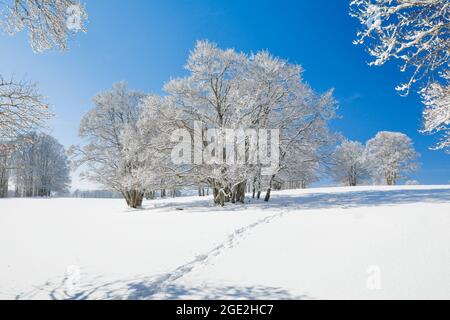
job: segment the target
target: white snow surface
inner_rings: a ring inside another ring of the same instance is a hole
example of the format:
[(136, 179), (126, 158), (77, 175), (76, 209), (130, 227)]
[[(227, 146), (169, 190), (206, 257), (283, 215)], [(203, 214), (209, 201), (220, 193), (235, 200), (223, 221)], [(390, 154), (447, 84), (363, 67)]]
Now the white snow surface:
[(329, 188), (275, 192), (270, 203), (249, 199), (246, 205), (228, 205), (224, 208), (215, 207), (209, 198), (192, 197), (147, 201), (141, 210), (127, 209), (123, 200), (78, 199), (0, 199), (0, 299), (341, 299), (450, 299), (450, 186), (424, 186)]

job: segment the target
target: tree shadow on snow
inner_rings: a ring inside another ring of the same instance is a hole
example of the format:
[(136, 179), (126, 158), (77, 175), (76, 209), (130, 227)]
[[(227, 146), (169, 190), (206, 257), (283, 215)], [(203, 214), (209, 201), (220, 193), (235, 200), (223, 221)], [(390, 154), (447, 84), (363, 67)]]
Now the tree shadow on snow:
[(29, 293), (17, 296), (17, 300), (24, 299), (32, 299), (36, 298), (41, 299), (44, 297), (54, 300), (165, 300), (178, 300), (189, 299), (212, 300), (309, 300), (314, 299), (307, 295), (293, 295), (288, 290), (281, 288), (261, 286), (214, 286), (205, 284), (196, 286), (188, 286), (173, 284), (169, 284), (161, 287), (151, 278), (138, 278), (133, 280), (124, 280), (100, 283), (96, 282), (84, 286), (74, 293), (69, 293), (65, 290), (66, 285), (64, 280), (57, 286), (48, 283), (40, 287)]
[(323, 209), (342, 208), (347, 209), (359, 207), (388, 206), (392, 206), (404, 204), (425, 203), (450, 203), (450, 189), (442, 189), (440, 190), (418, 190), (372, 191), (365, 191), (338, 193), (321, 193), (307, 194), (298, 196), (283, 195), (279, 195), (273, 198), (270, 206), (297, 209)]
[[(306, 295), (296, 296), (291, 294), (286, 290), (282, 288), (259, 286), (247, 286), (243, 287), (231, 286), (214, 287), (205, 285), (197, 287), (190, 287), (174, 285), (170, 285), (162, 291), (158, 293), (155, 297), (159, 299), (175, 300), (180, 299), (199, 298), (203, 300), (233, 300), (237, 299), (248, 300), (260, 300), (264, 299), (275, 300), (293, 300), (312, 299)], [(144, 281), (139, 283), (132, 284), (128, 285), (130, 290), (127, 298), (135, 300), (147, 299), (148, 289)]]
[(174, 211), (181, 214), (186, 211), (193, 212), (206, 212), (210, 213), (229, 212), (241, 213), (250, 210), (258, 209), (262, 210), (285, 209), (305, 210), (341, 208), (347, 209), (359, 207), (386, 206), (393, 206), (402, 204), (425, 203), (450, 203), (450, 189), (436, 189), (432, 190), (397, 190), (375, 191), (338, 192), (334, 193), (309, 193), (292, 195), (274, 192), (272, 198), (268, 203), (262, 200), (247, 198), (245, 204), (233, 204), (229, 203), (223, 208), (214, 205), (211, 198), (200, 198), (197, 200), (189, 202), (183, 201), (162, 202), (152, 201), (147, 202), (141, 213), (156, 210), (173, 213)]

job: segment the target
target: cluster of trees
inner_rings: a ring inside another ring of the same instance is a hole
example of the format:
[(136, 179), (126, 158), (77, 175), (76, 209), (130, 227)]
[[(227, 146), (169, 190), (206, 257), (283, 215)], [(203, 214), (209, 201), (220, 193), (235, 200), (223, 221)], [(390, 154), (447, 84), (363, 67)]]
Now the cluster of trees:
[(15, 184), (15, 197), (48, 197), (55, 193), (62, 193), (66, 192), (70, 183), (70, 168), (68, 159), (65, 151), (62, 145), (54, 138), (44, 133), (37, 133), (33, 132), (28, 134), (20, 136), (14, 140), (0, 145), (0, 197), (7, 197), (10, 180)]
[[(211, 188), (216, 202), (221, 205), (228, 201), (232, 202), (243, 201), (249, 183), (255, 197), (260, 197), (262, 190), (266, 189), (265, 201), (269, 201), (271, 191), (278, 177), (287, 177), (306, 184), (314, 180), (317, 171), (335, 139), (328, 129), (328, 122), (335, 117), (336, 104), (331, 91), (321, 94), (315, 93), (301, 78), (303, 68), (271, 55), (265, 51), (249, 55), (231, 49), (223, 50), (208, 41), (199, 41), (189, 56), (186, 67), (188, 76), (171, 80), (164, 86), (165, 96), (150, 95), (128, 89), (125, 83), (117, 83), (111, 90), (98, 94), (94, 99), (95, 107), (86, 114), (81, 121), (79, 133), (86, 140), (86, 145), (70, 148), (75, 164), (85, 167), (84, 176), (107, 187), (122, 193), (130, 207), (140, 207), (145, 194), (162, 189), (173, 190), (181, 186), (192, 185)], [(278, 160), (277, 165), (268, 170), (267, 158)], [(269, 134), (265, 129), (280, 129)], [(237, 134), (230, 139), (229, 133), (233, 130)]]
[(398, 86), (397, 90), (407, 95), (416, 85), (425, 105), (423, 133), (433, 134), (441, 133), (440, 141), (434, 149), (441, 149), (450, 151), (450, 56), (450, 6), (448, 0), (352, 0), (350, 6), (351, 10), (350, 14), (360, 21), (362, 28), (357, 35), (356, 44), (366, 44), (370, 55), (375, 59), (369, 65), (379, 66), (383, 65), (393, 58), (402, 61), (401, 72), (409, 72), (410, 76), (407, 82)]
[(336, 148), (333, 154), (332, 159), (331, 173), (334, 180), (339, 183), (350, 186), (355, 186), (368, 183), (394, 185), (401, 179), (405, 179), (407, 174), (417, 169), (418, 165), (416, 161), (419, 155), (414, 149), (412, 140), (404, 134), (396, 132), (379, 132), (375, 137), (371, 139), (364, 145), (359, 142), (346, 140)]

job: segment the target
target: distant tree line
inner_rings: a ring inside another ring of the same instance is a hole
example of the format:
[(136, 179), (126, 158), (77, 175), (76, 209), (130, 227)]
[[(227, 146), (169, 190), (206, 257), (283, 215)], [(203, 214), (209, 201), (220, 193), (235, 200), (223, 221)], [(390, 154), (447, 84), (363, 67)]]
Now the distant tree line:
[(77, 189), (66, 196), (76, 198), (93, 198), (106, 199), (110, 198), (114, 199), (121, 199), (123, 198), (122, 194), (114, 191), (104, 190), (79, 190)]
[(64, 147), (54, 138), (48, 134), (32, 132), (32, 133), (21, 135), (15, 139), (6, 141), (0, 144), (0, 197), (8, 197), (10, 185), (14, 185), (14, 197), (49, 197), (56, 194), (62, 194), (67, 192), (70, 182), (70, 169), (69, 162)]

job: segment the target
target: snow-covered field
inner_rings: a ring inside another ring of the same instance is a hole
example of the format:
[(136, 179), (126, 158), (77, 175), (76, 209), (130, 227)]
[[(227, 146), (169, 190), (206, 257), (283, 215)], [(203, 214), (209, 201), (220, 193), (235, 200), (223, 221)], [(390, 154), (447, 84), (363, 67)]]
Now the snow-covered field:
[(413, 186), (409, 187), (373, 187), (316, 189), (275, 193), (270, 204), (254, 201), (244, 206), (229, 205), (223, 209), (212, 206), (209, 199), (194, 197), (147, 202), (143, 210), (128, 210), (122, 200), (56, 199), (0, 199), (0, 299), (177, 299), (189, 298), (274, 299), (401, 299), (424, 298), (450, 299), (450, 186)]

